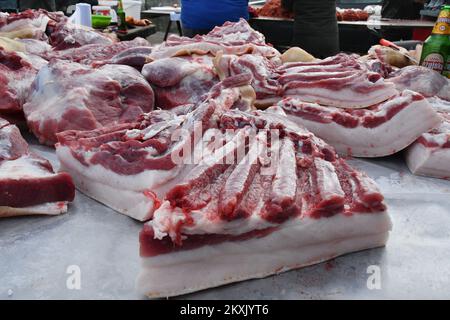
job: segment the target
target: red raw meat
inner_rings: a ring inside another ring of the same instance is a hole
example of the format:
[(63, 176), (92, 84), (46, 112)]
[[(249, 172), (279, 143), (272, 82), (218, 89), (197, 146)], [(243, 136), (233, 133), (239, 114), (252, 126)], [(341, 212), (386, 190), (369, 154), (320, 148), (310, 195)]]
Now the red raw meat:
[[(66, 131), (58, 135), (57, 153), (63, 168), (74, 174), (77, 187), (86, 194), (125, 214), (140, 220), (154, 219), (145, 225), (140, 237), (143, 268), (138, 281), (139, 290), (150, 296), (172, 296), (245, 279), (260, 277), (325, 260), (345, 253), (384, 245), (391, 227), (382, 196), (372, 180), (349, 166), (327, 144), (274, 110), (246, 112), (235, 109), (249, 89), (251, 75), (245, 73), (228, 78), (214, 86), (202, 102), (186, 115), (176, 115), (169, 111), (154, 111), (142, 116), (140, 121), (86, 132)], [(182, 270), (200, 270), (207, 267), (208, 276), (182, 276)], [(242, 259), (261, 262), (242, 265), (236, 262)]]
[(5, 35), (9, 38), (31, 38), (41, 40), (47, 40), (46, 29), (51, 20), (47, 11), (43, 10), (28, 10), (18, 13), (13, 13), (9, 15), (3, 19), (0, 19), (0, 35)]
[(411, 172), (418, 175), (428, 176), (445, 179), (450, 179), (450, 101), (446, 101), (438, 98), (430, 98), (429, 100), (431, 104), (440, 116), (442, 120), (442, 123), (429, 132), (422, 134), (417, 141), (408, 148), (406, 152), (406, 161)]
[(415, 91), (427, 97), (437, 97), (444, 100), (450, 101), (450, 81), (435, 71), (421, 66), (408, 66), (388, 75), (388, 81), (389, 81), (395, 84), (396, 88), (401, 91), (407, 89)]
[[(148, 220), (152, 215), (155, 205), (155, 201), (162, 196), (164, 185), (169, 180), (180, 174), (182, 167), (172, 157), (172, 153), (180, 152), (189, 145), (196, 126), (201, 124), (206, 129), (214, 119), (213, 115), (224, 109), (234, 108), (236, 103), (242, 95), (240, 89), (230, 86), (242, 85), (244, 89), (251, 78), (242, 75), (223, 82), (213, 87), (206, 100), (190, 113), (188, 118), (184, 115), (179, 116), (169, 111), (158, 110), (141, 116), (138, 122), (117, 125), (86, 132), (70, 131), (63, 132), (58, 135), (57, 153), (64, 168), (70, 172), (77, 172), (76, 179), (78, 188), (90, 196), (123, 213), (129, 215), (139, 220)], [(117, 196), (117, 192), (113, 191), (119, 185), (128, 180), (127, 189), (119, 192), (122, 196)], [(182, 133), (181, 138), (173, 136), (174, 132)], [(88, 168), (94, 164), (98, 169), (92, 171)]]
[(153, 86), (155, 93), (156, 106), (165, 109), (171, 109), (178, 106), (195, 103), (201, 100), (202, 96), (208, 93), (211, 87), (219, 81), (214, 70), (213, 57), (208, 55), (189, 55), (189, 56), (165, 58), (154, 61), (145, 65), (142, 70), (143, 75), (149, 83)]
[(215, 65), (215, 69), (221, 79), (231, 76), (246, 73), (252, 74), (253, 79), (251, 84), (256, 94), (256, 98), (255, 105), (258, 107), (267, 107), (280, 100), (282, 96), (283, 92), (282, 88), (278, 80), (280, 73), (277, 69), (277, 65), (262, 56), (248, 54), (240, 56), (232, 55), (226, 55), (218, 54), (214, 61)]
[(154, 97), (152, 89), (139, 72), (129, 66), (119, 65), (106, 65), (96, 69), (77, 63), (59, 60), (52, 60), (48, 65), (40, 70), (32, 86), (32, 90), (23, 109), (30, 129), (39, 139), (41, 143), (52, 145), (57, 142), (56, 134), (65, 130), (90, 130), (117, 123), (135, 121), (141, 114), (152, 110), (154, 103)]
[(29, 93), (30, 87), (39, 69), (47, 63), (46, 61), (39, 57), (19, 52), (8, 52), (0, 47), (0, 113), (5, 114), (22, 114), (22, 107)]
[(181, 37), (174, 35), (169, 36), (166, 42), (154, 48), (150, 58), (154, 60), (164, 58), (193, 54), (210, 54), (215, 55), (221, 51), (226, 54), (235, 54), (240, 55), (248, 53), (258, 54), (279, 62), (280, 54), (277, 50), (265, 43), (265, 39), (262, 34), (252, 29), (246, 20), (240, 19), (238, 23), (227, 22), (222, 26), (214, 28), (211, 32), (206, 35), (197, 35), (193, 38)]
[(281, 4), (281, 0), (268, 0), (260, 9), (259, 7), (256, 11), (259, 16), (273, 17), (282, 18), (287, 18), (291, 19), (294, 18), (294, 13), (285, 11), (282, 7)]
[[(257, 278), (322, 261), (344, 253), (384, 245), (391, 225), (382, 196), (372, 180), (349, 166), (343, 159), (338, 158), (333, 149), (302, 128), (295, 125), (284, 117), (270, 111), (249, 113), (233, 110), (221, 114), (217, 123), (219, 130), (234, 130), (231, 139), (227, 139), (222, 147), (204, 157), (200, 163), (188, 169), (169, 189), (151, 221), (146, 224), (140, 235), (141, 251), (143, 266), (138, 281), (138, 290), (152, 297), (162, 297), (173, 296), (250, 278)], [(260, 150), (279, 150), (279, 158), (269, 165)], [(244, 143), (247, 153), (230, 164), (221, 160), (225, 157), (238, 153)], [(189, 277), (175, 276), (183, 270), (203, 270), (211, 270), (201, 277), (194, 272)], [(280, 133), (280, 140), (271, 139), (268, 146), (267, 131), (276, 128)], [(242, 261), (260, 262), (242, 264)], [(278, 144), (278, 149), (269, 149)]]
[(121, 64), (133, 66), (140, 70), (146, 62), (146, 58), (151, 52), (151, 48), (146, 40), (142, 38), (135, 38), (134, 40), (128, 41), (124, 41), (111, 44), (89, 44), (74, 48), (70, 48), (65, 50), (54, 51), (47, 55), (47, 59), (55, 58), (90, 65), (97, 67), (106, 64)]
[(361, 157), (380, 157), (390, 155), (405, 148), (421, 135), (440, 124), (441, 119), (422, 95), (406, 90), (400, 94), (383, 103), (364, 109), (345, 109), (323, 106), (311, 103), (306, 103), (296, 98), (285, 98), (278, 104), (291, 120), (303, 126), (335, 147), (340, 154)]
[(71, 178), (67, 173), (54, 173), (52, 166), (48, 161), (37, 155), (29, 151), (28, 145), (21, 135), (17, 127), (0, 118), (0, 217), (34, 214), (48, 214), (53, 215), (62, 213), (67, 211), (67, 204), (74, 199), (75, 192), (75, 188)]
[(282, 66), (283, 73), (279, 78), (279, 83), (283, 86), (284, 96), (292, 96), (305, 102), (318, 103), (324, 105), (346, 108), (365, 108), (382, 102), (397, 94), (397, 91), (392, 83), (385, 81), (379, 73), (369, 71), (366, 66), (359, 62), (356, 57), (343, 54), (340, 54), (323, 60), (301, 63), (287, 63)]

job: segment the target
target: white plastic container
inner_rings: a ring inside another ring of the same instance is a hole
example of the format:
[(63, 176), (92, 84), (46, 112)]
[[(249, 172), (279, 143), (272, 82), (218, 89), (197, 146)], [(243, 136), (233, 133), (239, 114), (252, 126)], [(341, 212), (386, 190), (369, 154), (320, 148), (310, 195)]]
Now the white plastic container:
[(135, 19), (141, 19), (141, 15), (142, 1), (140, 0), (123, 0), (122, 2), (126, 16), (130, 16), (134, 18)]
[(89, 4), (83, 3), (80, 3), (76, 4), (76, 9), (74, 13), (69, 19), (70, 22), (75, 24), (82, 25), (88, 27), (92, 27), (91, 12), (91, 5)]

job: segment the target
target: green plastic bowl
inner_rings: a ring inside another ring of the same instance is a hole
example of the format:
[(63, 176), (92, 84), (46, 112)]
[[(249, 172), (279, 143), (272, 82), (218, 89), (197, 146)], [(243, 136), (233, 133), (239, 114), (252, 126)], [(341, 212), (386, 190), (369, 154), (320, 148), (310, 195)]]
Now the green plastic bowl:
[(105, 28), (109, 26), (112, 18), (110, 16), (96, 15), (92, 15), (92, 27), (95, 28)]

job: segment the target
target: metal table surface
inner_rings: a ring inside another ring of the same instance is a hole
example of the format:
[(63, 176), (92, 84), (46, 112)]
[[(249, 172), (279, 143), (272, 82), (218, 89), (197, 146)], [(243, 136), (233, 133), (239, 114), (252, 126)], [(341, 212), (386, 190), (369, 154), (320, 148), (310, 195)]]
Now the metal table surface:
[[(386, 247), (346, 255), (328, 262), (262, 279), (245, 281), (180, 297), (188, 299), (298, 299), (445, 298), (450, 298), (450, 181), (419, 177), (410, 174), (400, 156), (373, 160), (349, 160), (352, 164), (368, 173), (379, 185), (385, 196), (393, 222), (393, 228), (390, 239)], [(139, 299), (144, 298), (135, 292), (134, 285), (136, 275), (139, 269), (138, 244), (138, 234), (141, 224), (106, 207), (77, 192), (76, 199), (66, 214), (52, 217), (25, 217), (0, 219), (0, 299)], [(69, 266), (78, 266), (80, 273), (80, 289), (69, 289), (66, 283), (71, 275), (67, 273)], [(34, 149), (58, 165), (53, 150), (39, 145), (31, 138)], [(374, 267), (380, 278), (380, 289), (369, 289), (367, 284)]]

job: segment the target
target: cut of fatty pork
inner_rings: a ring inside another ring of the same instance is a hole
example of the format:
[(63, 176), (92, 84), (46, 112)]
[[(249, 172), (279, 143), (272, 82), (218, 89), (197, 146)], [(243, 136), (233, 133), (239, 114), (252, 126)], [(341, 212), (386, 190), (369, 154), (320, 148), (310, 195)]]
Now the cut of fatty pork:
[(30, 151), (28, 145), (21, 135), (17, 127), (0, 118), (0, 217), (43, 214), (50, 215), (55, 215), (66, 212), (68, 203), (74, 199), (75, 191), (75, 187), (69, 174), (65, 173), (55, 173), (49, 161)]

